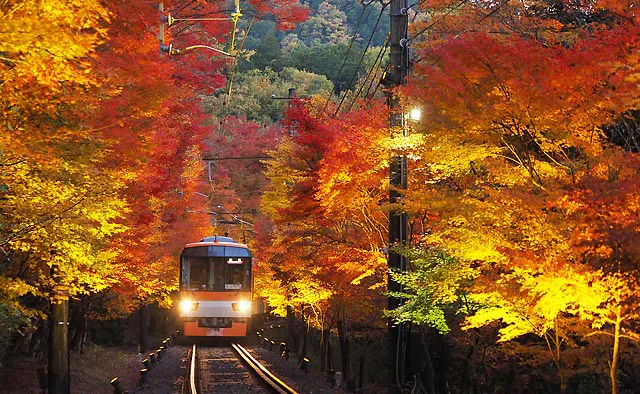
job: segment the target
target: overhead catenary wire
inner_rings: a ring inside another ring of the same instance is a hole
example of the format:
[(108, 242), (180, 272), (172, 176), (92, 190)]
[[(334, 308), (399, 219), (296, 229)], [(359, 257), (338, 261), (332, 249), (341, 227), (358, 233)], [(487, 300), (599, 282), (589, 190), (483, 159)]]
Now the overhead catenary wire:
[[(388, 63), (382, 71), (381, 67), (382, 62), (377, 66), (379, 66), (382, 72), (379, 78), (377, 78), (377, 82), (373, 91), (370, 96), (369, 94), (374, 84), (376, 73), (369, 84), (365, 93), (364, 98), (367, 101), (371, 101), (377, 92), (379, 87), (382, 85), (383, 79), (390, 67), (390, 63)], [(389, 37), (389, 33), (385, 41), (384, 50), (386, 53)], [(424, 0), (422, 0), (408, 7), (419, 6)], [(409, 35), (408, 34), (408, 23), (405, 29), (405, 36)], [(412, 23), (417, 16), (418, 12), (416, 11), (413, 18)], [(349, 109), (352, 107), (350, 105)], [(366, 85), (366, 79), (365, 82)]]
[[(206, 45), (193, 45), (182, 50), (175, 49), (172, 52), (171, 45), (169, 51), (175, 54), (182, 54), (188, 52), (192, 49), (199, 48), (205, 48), (227, 55), (232, 55), (233, 49), (233, 41), (235, 37), (235, 31), (238, 18), (241, 16), (240, 11), (239, 0), (235, 0), (236, 6), (234, 10), (218, 9), (213, 11), (202, 13), (195, 12), (186, 17), (174, 18), (170, 13), (166, 16), (162, 17), (170, 29), (175, 29), (174, 38), (190, 31), (194, 31), (197, 24), (175, 24), (175, 22), (185, 21), (190, 22), (215, 21), (230, 21), (233, 26), (231, 49), (228, 53), (219, 49)], [(179, 15), (189, 8), (194, 2), (181, 3), (173, 11)], [(230, 11), (232, 12), (231, 17), (210, 17), (213, 15), (220, 15)]]

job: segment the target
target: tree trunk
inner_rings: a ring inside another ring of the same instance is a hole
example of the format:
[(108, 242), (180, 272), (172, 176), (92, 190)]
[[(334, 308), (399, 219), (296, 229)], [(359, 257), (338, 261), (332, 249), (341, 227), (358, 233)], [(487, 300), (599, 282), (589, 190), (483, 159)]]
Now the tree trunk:
[(478, 337), (477, 335), (472, 346), (471, 346), (466, 354), (465, 363), (463, 370), (462, 376), (464, 377), (462, 382), (463, 392), (469, 392), (475, 394), (477, 394), (476, 376), (475, 363), (474, 365), (475, 356), (477, 349)]
[(298, 337), (296, 332), (295, 315), (292, 307), (287, 305), (286, 312), (286, 325), (285, 323), (286, 331), (286, 341), (292, 351), (298, 354), (300, 354), (298, 344)]
[(143, 304), (140, 308), (139, 333), (139, 343), (140, 353), (144, 355), (148, 350), (148, 337), (149, 315), (149, 308), (147, 304)]
[(429, 347), (427, 343), (425, 335), (427, 335), (424, 331), (421, 336), (423, 345), (428, 378), (427, 385), (427, 390), (429, 394), (436, 394), (436, 376), (433, 361), (430, 352)]
[(365, 359), (364, 355), (360, 355), (359, 366), (359, 375), (357, 388), (356, 392), (361, 393), (363, 388), (364, 382), (364, 371)]
[(341, 353), (341, 363), (342, 369), (343, 379), (348, 382), (351, 378), (349, 364), (350, 366), (350, 354), (349, 343), (345, 329), (344, 324), (342, 320), (338, 320), (337, 324), (339, 340), (340, 347)]
[(37, 359), (40, 359), (45, 352), (46, 348), (48, 332), (48, 321), (43, 319), (38, 319), (37, 328), (31, 337), (27, 353)]
[(555, 334), (556, 357), (560, 381), (560, 393), (562, 394), (566, 393), (567, 385), (566, 377), (561, 363), (562, 362), (561, 357), (561, 349), (562, 341), (559, 335), (559, 330), (556, 323), (553, 323), (556, 325)]
[(622, 318), (621, 317), (621, 307), (618, 307), (616, 314), (616, 319), (614, 329), (614, 342), (612, 358), (610, 365), (610, 369), (611, 389), (612, 394), (618, 394), (617, 375), (617, 369), (619, 354), (619, 345), (620, 339)]
[(327, 370), (328, 368), (327, 364), (328, 356), (328, 338), (329, 332), (330, 331), (325, 328), (323, 328), (321, 332), (322, 332), (321, 345), (321, 354), (320, 371), (323, 372)]
[(70, 348), (75, 352), (78, 352), (82, 353), (84, 342), (85, 337), (86, 339), (87, 325), (87, 318), (84, 314), (83, 316), (81, 316), (77, 327), (71, 340)]
[(301, 362), (307, 355), (308, 334), (308, 327), (307, 323), (303, 321), (302, 323), (304, 324), (305, 328), (303, 333), (301, 350), (300, 351), (298, 362)]
[(85, 314), (86, 310), (85, 306), (85, 302), (82, 298), (79, 302), (72, 302), (71, 307), (72, 312), (70, 316), (70, 328), (69, 332), (70, 342), (70, 347), (72, 351), (76, 352), (80, 351), (81, 344), (85, 334), (87, 326), (86, 318)]
[(546, 331), (544, 334), (544, 338), (546, 342), (548, 349), (551, 354), (553, 362), (557, 370), (560, 381), (560, 394), (566, 393), (567, 385), (566, 378), (562, 367), (561, 352), (561, 340), (557, 326), (557, 322), (554, 322), (554, 329), (555, 329), (553, 339)]
[(328, 339), (327, 340), (327, 371), (330, 371), (335, 372), (334, 367), (332, 355), (330, 338)]
[(444, 335), (436, 333), (435, 336), (438, 346), (438, 362), (434, 369), (436, 374), (437, 384), (437, 393), (444, 394), (450, 393), (448, 378), (450, 351), (449, 344)]

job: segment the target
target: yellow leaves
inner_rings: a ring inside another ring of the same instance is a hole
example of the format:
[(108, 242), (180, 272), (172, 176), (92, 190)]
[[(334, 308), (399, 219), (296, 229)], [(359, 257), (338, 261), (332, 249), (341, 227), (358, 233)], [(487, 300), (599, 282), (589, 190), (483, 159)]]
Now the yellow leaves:
[(461, 227), (466, 225), (467, 223), (467, 221), (465, 217), (461, 216), (454, 216), (448, 220), (448, 225), (454, 227)]
[(323, 302), (326, 302), (333, 294), (332, 290), (324, 286), (319, 282), (314, 280), (310, 276), (305, 281), (296, 281), (290, 289), (292, 297), (289, 299), (293, 304), (304, 305), (306, 304), (316, 306)]
[(52, 111), (51, 97), (69, 91), (72, 85), (93, 85), (97, 83), (89, 72), (90, 67), (89, 56), (105, 39), (106, 29), (103, 23), (109, 19), (109, 14), (98, 0), (78, 0), (72, 1), (50, 0), (43, 1), (33, 0), (5, 2), (0, 8), (0, 38), (0, 52), (5, 60), (0, 64), (0, 80), (5, 81), (0, 88), (5, 109), (17, 105), (21, 107), (31, 106), (30, 111), (40, 106), (43, 110)]
[(0, 293), (6, 297), (12, 298), (16, 298), (21, 297), (29, 293), (36, 293), (34, 286), (30, 285), (21, 279), (17, 278), (8, 278), (0, 275)]
[(350, 284), (355, 285), (359, 285), (362, 281), (364, 279), (371, 276), (375, 273), (375, 270), (373, 269), (367, 269), (358, 276), (352, 280), (351, 279)]
[[(110, 283), (110, 262), (114, 255), (104, 248), (109, 237), (126, 229), (115, 221), (127, 212), (126, 203), (118, 197), (117, 192), (121, 184), (113, 181), (112, 174), (90, 175), (80, 161), (73, 164), (60, 159), (60, 163), (37, 163), (27, 159), (22, 159), (14, 164), (4, 167), (0, 182), (7, 187), (0, 204), (0, 210), (3, 214), (3, 231), (0, 241), (5, 249), (23, 253), (33, 260), (33, 269), (36, 274), (48, 267), (55, 267), (60, 274), (59, 283), (73, 284), (70, 290), (71, 295), (104, 289)], [(28, 289), (29, 292), (47, 291), (48, 283), (44, 281)]]
[(265, 192), (261, 201), (261, 206), (263, 211), (273, 218), (277, 218), (280, 215), (279, 210), (289, 207), (289, 194), (292, 188), (301, 178), (301, 172), (293, 168), (289, 163), (292, 157), (294, 148), (294, 143), (289, 139), (284, 139), (275, 152), (269, 152), (275, 159), (266, 162), (267, 168), (266, 174), (271, 182), (271, 188)]
[(556, 262), (557, 266), (553, 268), (541, 264), (535, 269), (513, 269), (509, 274), (503, 275), (494, 291), (473, 294), (469, 297), (480, 305), (480, 309), (466, 320), (464, 329), (484, 326), (498, 320), (502, 322), (500, 333), (500, 341), (508, 341), (524, 334), (531, 333), (542, 336), (547, 330), (554, 329), (557, 317), (572, 315), (585, 319), (593, 320), (595, 316), (606, 314), (606, 306), (610, 301), (612, 287), (609, 279), (596, 272), (586, 271), (568, 264), (560, 264)]
[[(521, 314), (519, 308), (510, 308), (502, 306), (490, 306), (481, 309), (465, 320), (465, 324), (462, 328), (465, 330), (482, 327), (496, 321), (502, 321), (503, 325), (499, 332), (499, 342), (505, 342), (526, 334), (534, 332), (538, 334), (538, 328), (533, 325), (525, 316)], [(483, 297), (476, 300), (480, 302), (488, 302), (492, 297)]]
[(368, 278), (370, 278), (381, 272), (382, 269), (386, 269), (387, 260), (385, 255), (378, 251), (363, 251), (355, 248), (351, 248), (339, 254), (340, 250), (336, 250), (337, 257), (332, 258), (332, 265), (336, 266), (337, 268), (349, 283), (357, 286), (362, 284)]

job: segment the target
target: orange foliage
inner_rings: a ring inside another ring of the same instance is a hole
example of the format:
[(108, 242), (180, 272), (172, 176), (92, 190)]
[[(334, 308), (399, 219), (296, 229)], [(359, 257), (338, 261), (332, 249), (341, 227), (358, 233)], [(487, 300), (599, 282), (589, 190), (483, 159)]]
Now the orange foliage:
[[(378, 251), (385, 238), (385, 218), (377, 202), (386, 195), (388, 163), (386, 147), (388, 142), (384, 113), (357, 110), (341, 118), (327, 119), (313, 109), (311, 102), (295, 101), (287, 119), (294, 134), (291, 138), (284, 138), (267, 170), (272, 186), (262, 199), (263, 210), (274, 223), (269, 237), (261, 247), (266, 253), (259, 269), (271, 273), (275, 281), (265, 284), (265, 293), (271, 293), (271, 302), (280, 308), (289, 304), (301, 311), (310, 306), (322, 311), (322, 318), (316, 320), (306, 313), (306, 317), (320, 327), (328, 317), (346, 313), (350, 320), (368, 324), (380, 323), (381, 311), (379, 303), (384, 280), (385, 257)], [(315, 291), (304, 291), (310, 284)], [(279, 298), (272, 294), (282, 294)]]

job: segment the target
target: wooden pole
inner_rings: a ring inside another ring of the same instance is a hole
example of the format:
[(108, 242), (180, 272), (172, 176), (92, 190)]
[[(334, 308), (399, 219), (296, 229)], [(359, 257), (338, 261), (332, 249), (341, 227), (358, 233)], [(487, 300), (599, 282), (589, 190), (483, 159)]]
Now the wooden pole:
[[(400, 132), (406, 136), (407, 131), (404, 122), (404, 117), (398, 97), (394, 94), (393, 89), (405, 83), (409, 68), (409, 52), (407, 46), (407, 28), (408, 24), (407, 7), (407, 0), (391, 0), (390, 6), (389, 69), (384, 81), (389, 109), (389, 124), (390, 132), (393, 136)], [(406, 365), (404, 350), (405, 341), (403, 325), (388, 321), (388, 333), (387, 366), (389, 377), (389, 393), (400, 393), (405, 381)], [(407, 157), (395, 155), (390, 160), (390, 187), (389, 200), (391, 204), (401, 204), (402, 195), (400, 191), (407, 188), (408, 178)], [(407, 214), (399, 208), (391, 210), (389, 220), (389, 248), (407, 245), (408, 221)], [(406, 258), (390, 248), (388, 257), (388, 270), (404, 272), (406, 268)], [(398, 292), (402, 290), (402, 286), (390, 276), (388, 276), (388, 292)], [(401, 305), (401, 299), (389, 296), (387, 302), (387, 308), (392, 311)]]
[(48, 363), (49, 362), (48, 374), (49, 394), (70, 394), (69, 356), (68, 335), (69, 304), (68, 299), (68, 294), (65, 287), (61, 286), (57, 286), (55, 292), (55, 296), (50, 305), (51, 318), (50, 323), (50, 333)]

